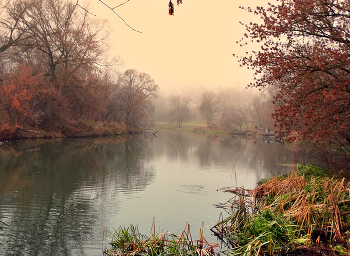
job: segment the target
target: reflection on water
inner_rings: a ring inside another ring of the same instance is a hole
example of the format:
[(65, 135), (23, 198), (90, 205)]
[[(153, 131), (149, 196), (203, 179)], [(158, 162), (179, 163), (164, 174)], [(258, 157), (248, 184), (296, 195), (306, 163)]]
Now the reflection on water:
[(167, 131), (159, 131), (156, 138), (150, 134), (119, 138), (101, 138), (29, 141), (18, 141), (0, 146), (0, 251), (5, 255), (101, 255), (102, 246), (108, 246), (108, 240), (103, 239), (102, 232), (105, 227), (110, 234), (121, 225), (138, 224), (140, 231), (146, 234), (149, 230), (154, 217), (158, 228), (180, 233), (186, 222), (190, 223), (194, 237), (204, 222), (207, 228), (206, 235), (210, 236), (209, 228), (215, 224), (221, 210), (212, 205), (228, 200), (231, 195), (216, 191), (222, 187), (235, 185), (253, 188), (260, 179), (270, 176), (271, 172), (278, 174), (290, 170), (284, 165), (293, 162), (293, 153), (281, 143), (228, 136), (209, 136)]

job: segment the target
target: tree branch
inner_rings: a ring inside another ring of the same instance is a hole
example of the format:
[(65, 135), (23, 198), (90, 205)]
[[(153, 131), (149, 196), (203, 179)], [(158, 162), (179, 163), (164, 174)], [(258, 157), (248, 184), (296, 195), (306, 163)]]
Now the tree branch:
[[(135, 29), (130, 26), (118, 13), (114, 11), (114, 9), (121, 5), (119, 5), (113, 8), (111, 7), (101, 0), (98, 0), (108, 8), (122, 20), (125, 24), (126, 25), (131, 29), (136, 32), (141, 33), (142, 33), (142, 32)], [(129, 1), (129, 0), (121, 4), (122, 5)]]
[(120, 4), (113, 8), (112, 9), (112, 10), (121, 6), (130, 1), (131, 0), (128, 0), (124, 2), (125, 3)]

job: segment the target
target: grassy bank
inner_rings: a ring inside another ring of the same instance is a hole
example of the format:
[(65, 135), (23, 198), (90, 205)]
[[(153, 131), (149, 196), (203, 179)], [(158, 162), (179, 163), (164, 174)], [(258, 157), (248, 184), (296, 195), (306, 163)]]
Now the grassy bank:
[(258, 187), (251, 191), (231, 190), (238, 195), (229, 207), (233, 210), (231, 215), (214, 226), (212, 230), (219, 237), (232, 246), (231, 255), (272, 255), (276, 253), (286, 254), (291, 252), (303, 255), (350, 255), (350, 184), (343, 179), (338, 179), (330, 176), (328, 172), (312, 165), (304, 165), (297, 168), (289, 174), (262, 181)]
[(156, 126), (152, 128), (158, 130), (164, 129), (167, 130), (171, 130), (189, 132), (200, 134), (214, 134), (212, 135), (228, 134), (231, 132), (229, 131), (222, 130), (217, 127), (217, 126), (208, 127), (207, 128), (205, 123), (201, 122), (197, 121), (199, 122), (192, 122), (184, 124), (179, 128), (175, 123), (162, 122), (158, 122)]
[[(211, 229), (217, 237), (227, 244), (230, 249), (224, 253), (230, 255), (273, 255), (277, 253), (284, 255), (291, 253), (295, 255), (350, 255), (350, 183), (343, 179), (332, 177), (329, 172), (312, 165), (304, 165), (294, 168), (290, 174), (263, 180), (253, 191), (235, 187), (224, 190), (236, 194), (231, 200), (218, 206), (224, 208), (230, 213), (228, 218), (222, 219)], [(104, 252), (109, 255), (214, 255), (218, 248), (218, 244), (208, 244), (202, 235), (199, 240), (192, 240), (188, 224), (185, 228), (180, 236), (173, 235), (167, 232), (147, 237), (139, 234), (134, 225), (127, 228), (120, 228), (114, 233), (111, 244), (112, 248)]]

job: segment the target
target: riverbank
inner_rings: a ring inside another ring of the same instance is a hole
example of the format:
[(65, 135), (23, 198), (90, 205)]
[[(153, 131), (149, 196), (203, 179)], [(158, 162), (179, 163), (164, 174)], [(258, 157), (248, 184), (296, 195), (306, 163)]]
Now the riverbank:
[(59, 130), (51, 131), (47, 131), (39, 129), (28, 129), (18, 125), (10, 126), (3, 125), (0, 130), (0, 140), (4, 141), (5, 140), (33, 139), (61, 138), (93, 137), (119, 135), (135, 133), (139, 133), (141, 132), (129, 127), (123, 123), (97, 122), (75, 122), (71, 123), (67, 127), (63, 127)]
[(231, 215), (212, 228), (214, 233), (233, 247), (235, 255), (243, 255), (248, 252), (257, 255), (280, 253), (294, 253), (304, 255), (349, 255), (350, 251), (350, 183), (342, 179), (331, 176), (330, 172), (312, 165), (302, 165), (295, 167), (290, 174), (263, 180), (259, 186), (252, 191), (240, 190), (231, 190), (238, 195), (232, 202), (230, 207), (234, 210)]
[[(6, 140), (33, 139), (64, 138), (93, 137), (116, 135), (131, 134), (146, 132), (150, 130), (139, 129), (139, 130), (129, 127), (123, 123), (99, 122), (73, 122), (58, 130), (49, 131), (36, 128), (26, 128), (19, 125), (10, 126), (6, 125), (3, 125), (0, 130), (0, 140)], [(159, 123), (151, 129), (152, 133), (156, 132), (159, 130), (171, 130), (189, 132), (201, 134), (209, 134), (213, 135), (228, 134), (231, 132), (220, 130), (216, 127), (212, 127), (208, 128), (203, 125), (205, 124), (198, 123), (186, 124), (180, 128), (168, 123)]]
[[(276, 253), (286, 254), (290, 253), (302, 255), (350, 255), (350, 183), (336, 177), (332, 177), (330, 172), (312, 165), (294, 166), (290, 174), (275, 177), (262, 181), (254, 190), (247, 190), (243, 188), (231, 187), (223, 191), (236, 194), (231, 200), (218, 206), (232, 212), (230, 216), (220, 221), (211, 229), (220, 240), (227, 244), (229, 249), (224, 253), (228, 255), (272, 255)], [(114, 235), (111, 250), (105, 251), (109, 255), (121, 252), (125, 255), (153, 255), (155, 247), (160, 255), (169, 255), (169, 246), (176, 251), (174, 255), (194, 255), (201, 253), (213, 255), (218, 246), (207, 243), (203, 237), (194, 241), (185, 228), (181, 236), (166, 236), (166, 232), (162, 234), (154, 235), (150, 238), (138, 234), (136, 228), (124, 229), (118, 229)], [(127, 233), (130, 240), (124, 240)]]
[(231, 131), (219, 129), (218, 125), (213, 125), (209, 127), (207, 127), (204, 123), (198, 122), (187, 123), (182, 125), (183, 126), (179, 127), (175, 124), (174, 123), (158, 122), (157, 125), (152, 128), (152, 129), (156, 130), (160, 130), (162, 129), (167, 130), (171, 130), (189, 132), (200, 134), (210, 134), (214, 135), (227, 134), (235, 134), (251, 136), (253, 133), (252, 131), (248, 131), (236, 132), (234, 133)]

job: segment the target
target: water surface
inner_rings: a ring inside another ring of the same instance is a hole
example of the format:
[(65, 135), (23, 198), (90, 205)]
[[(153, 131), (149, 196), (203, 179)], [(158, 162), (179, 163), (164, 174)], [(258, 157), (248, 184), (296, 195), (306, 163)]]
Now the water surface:
[(108, 246), (109, 240), (103, 238), (103, 230), (107, 227), (108, 237), (120, 226), (137, 225), (141, 233), (149, 235), (153, 219), (159, 232), (169, 231), (173, 233), (181, 233), (187, 221), (191, 226), (192, 236), (198, 240), (200, 228), (204, 222), (204, 235), (208, 241), (216, 242), (209, 229), (217, 222), (221, 211), (225, 213), (223, 209), (215, 208), (214, 204), (225, 202), (231, 198), (233, 194), (223, 193), (217, 189), (236, 185), (248, 188), (254, 188), (260, 179), (290, 171), (289, 163), (293, 163), (293, 150), (278, 142), (228, 136), (210, 136), (168, 131), (159, 131), (156, 138), (150, 133), (141, 135), (117, 138), (95, 138), (7, 142), (0, 146), (0, 255), (102, 255), (102, 249)]

